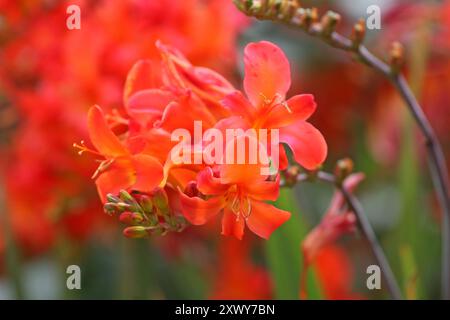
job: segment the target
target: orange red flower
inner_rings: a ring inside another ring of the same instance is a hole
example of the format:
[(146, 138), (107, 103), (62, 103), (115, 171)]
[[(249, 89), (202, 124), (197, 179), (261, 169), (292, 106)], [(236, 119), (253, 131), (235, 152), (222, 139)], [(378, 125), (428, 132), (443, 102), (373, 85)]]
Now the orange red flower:
[[(312, 95), (297, 95), (285, 101), (285, 96), (290, 84), (290, 70), (288, 61), (280, 48), (269, 42), (250, 43), (245, 50), (245, 73), (244, 86), (248, 100), (221, 75), (210, 69), (193, 65), (177, 50), (158, 41), (156, 45), (161, 55), (160, 59), (140, 61), (131, 69), (125, 85), (124, 102), (128, 116), (118, 121), (128, 126), (123, 141), (119, 141), (108, 126), (100, 109), (96, 106), (90, 109), (88, 125), (92, 143), (106, 159), (100, 165), (96, 182), (102, 198), (108, 193), (117, 194), (121, 188), (130, 191), (149, 192), (159, 184), (159, 187), (178, 192), (179, 210), (191, 224), (202, 225), (223, 211), (222, 234), (242, 239), (246, 226), (257, 235), (266, 239), (282, 224), (289, 219), (291, 214), (265, 202), (277, 200), (280, 185), (278, 172), (263, 172), (263, 166), (271, 166), (260, 158), (255, 162), (250, 161), (254, 151), (249, 145), (262, 146), (260, 133), (251, 136), (247, 131), (220, 142), (219, 147), (215, 152), (218, 162), (210, 164), (202, 156), (200, 162), (193, 163), (189, 162), (177, 163), (172, 160), (173, 132), (180, 129), (195, 135), (195, 122), (201, 122), (204, 129), (215, 129), (222, 133), (229, 129), (263, 129), (270, 131), (280, 130), (280, 141), (288, 144), (293, 151), (295, 159), (307, 169), (317, 169), (325, 159), (327, 147), (324, 139), (318, 130), (306, 121), (316, 108)], [(189, 156), (204, 155), (210, 146), (205, 138), (184, 140), (184, 145), (189, 147)], [(258, 150), (272, 163), (276, 160), (269, 148)], [(238, 145), (245, 145), (243, 162), (237, 161)], [(276, 148), (284, 151), (283, 146), (276, 144)], [(285, 157), (284, 167), (288, 164)], [(230, 154), (234, 157), (230, 163)], [(219, 151), (225, 152), (220, 157)]]
[[(160, 53), (154, 44), (157, 38), (175, 45), (193, 61), (212, 66), (224, 72), (234, 65), (235, 55), (235, 43), (238, 32), (246, 25), (246, 21), (228, 0), (189, 0), (180, 2), (168, 0), (107, 1), (75, 0), (70, 3), (80, 7), (82, 15), (81, 30), (66, 30), (65, 25), (67, 3), (55, 1), (49, 3), (45, 1), (4, 1), (0, 3), (0, 10), (4, 18), (0, 28), (1, 59), (9, 62), (0, 66), (0, 91), (18, 124), (11, 132), (11, 144), (6, 145), (1, 171), (5, 173), (6, 185), (6, 195), (9, 200), (7, 211), (10, 216), (15, 234), (29, 251), (42, 251), (53, 243), (60, 230), (76, 230), (68, 233), (79, 240), (99, 230), (96, 223), (102, 215), (90, 179), (94, 164), (87, 158), (74, 157), (73, 142), (88, 138), (88, 129), (85, 123), (85, 113), (92, 104), (102, 105), (107, 112), (114, 108), (121, 108), (123, 82), (130, 67), (138, 59), (159, 57)], [(130, 168), (129, 161), (116, 160), (109, 170)], [(135, 156), (134, 148), (140, 147), (138, 141), (126, 143), (127, 149)], [(104, 172), (97, 184), (108, 185), (113, 181), (107, 181), (108, 172)], [(124, 184), (131, 183), (130, 175), (123, 175)], [(133, 166), (138, 166), (143, 158), (136, 156)], [(76, 210), (65, 203), (77, 203)], [(114, 130), (121, 128), (116, 122)], [(107, 117), (107, 122), (111, 124), (111, 119)], [(80, 214), (88, 211), (90, 215)]]

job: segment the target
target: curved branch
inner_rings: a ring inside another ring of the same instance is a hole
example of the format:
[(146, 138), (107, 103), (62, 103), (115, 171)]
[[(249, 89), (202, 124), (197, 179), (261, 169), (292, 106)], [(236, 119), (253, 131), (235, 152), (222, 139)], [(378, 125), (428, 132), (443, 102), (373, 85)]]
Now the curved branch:
[(378, 241), (374, 231), (360, 202), (352, 193), (348, 191), (344, 185), (338, 181), (334, 175), (323, 171), (318, 171), (310, 175), (306, 173), (302, 173), (298, 175), (296, 180), (297, 182), (306, 181), (313, 181), (316, 179), (323, 182), (331, 184), (341, 191), (350, 210), (354, 212), (358, 222), (359, 228), (364, 237), (367, 241), (369, 245), (377, 263), (381, 270), (389, 292), (392, 298), (398, 300), (402, 299), (402, 294), (393, 272), (381, 246)]
[(257, 1), (245, 0), (234, 0), (237, 7), (247, 15), (263, 20), (278, 21), (303, 30), (310, 35), (319, 38), (331, 46), (354, 54), (361, 62), (382, 73), (393, 85), (397, 90), (407, 106), (421, 132), (425, 139), (432, 181), (443, 213), (442, 232), (442, 297), (450, 300), (450, 205), (448, 172), (443, 151), (434, 131), (416, 98), (403, 75), (398, 73), (398, 66), (388, 64), (377, 57), (361, 44), (364, 32), (362, 30), (358, 38), (350, 39), (334, 31), (335, 25), (340, 18), (338, 14), (331, 12), (322, 18), (322, 22), (317, 22), (318, 18), (315, 10), (301, 8), (296, 0), (261, 0)]

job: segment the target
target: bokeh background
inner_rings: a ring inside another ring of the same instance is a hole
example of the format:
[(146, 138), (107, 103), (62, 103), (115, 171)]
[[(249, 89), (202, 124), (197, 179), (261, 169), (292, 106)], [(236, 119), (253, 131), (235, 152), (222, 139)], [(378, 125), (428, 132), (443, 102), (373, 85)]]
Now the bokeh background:
[[(178, 48), (195, 64), (210, 67), (222, 73), (239, 88), (243, 74), (242, 51), (247, 42), (261, 40), (273, 41), (284, 49), (291, 63), (294, 84), (290, 93), (313, 93), (319, 106), (311, 121), (324, 135), (329, 145), (329, 156), (324, 169), (333, 170), (335, 160), (351, 156), (357, 170), (367, 174), (357, 193), (385, 250), (406, 297), (412, 299), (438, 298), (440, 287), (440, 212), (432, 188), (421, 137), (398, 95), (380, 75), (355, 61), (346, 53), (335, 50), (299, 31), (277, 24), (248, 19), (233, 6), (231, 0), (148, 0), (110, 1), (0, 0), (0, 299), (26, 298), (31, 299), (79, 298), (120, 299), (274, 298), (299, 299), (300, 276), (303, 263), (300, 246), (308, 231), (318, 224), (328, 205), (333, 191), (329, 185), (304, 183), (282, 193), (278, 204), (293, 212), (293, 217), (266, 242), (247, 233), (243, 241), (219, 236), (217, 223), (188, 228), (184, 233), (143, 240), (124, 239), (117, 220), (103, 213), (91, 176), (96, 166), (91, 157), (79, 157), (71, 144), (87, 138), (86, 110), (95, 103), (106, 109), (121, 108), (123, 85), (128, 71), (136, 60), (156, 56), (155, 42), (158, 38)], [(406, 73), (450, 160), (450, 1), (336, 0), (332, 1), (301, 1), (305, 7), (315, 5), (322, 13), (331, 8), (344, 16), (338, 30), (348, 35), (352, 25), (360, 17), (367, 17), (366, 8), (373, 4), (380, 5), (382, 16), (381, 30), (367, 30), (366, 45), (385, 59), (392, 40), (400, 40), (406, 47)], [(344, 237), (321, 251), (308, 277), (311, 299), (380, 299), (389, 297), (384, 290), (369, 291), (366, 287), (366, 267), (374, 262), (364, 239), (358, 233)], [(66, 289), (66, 268), (74, 263), (82, 269), (82, 290)], [(81, 30), (66, 29), (66, 7), (75, 3), (81, 7)]]

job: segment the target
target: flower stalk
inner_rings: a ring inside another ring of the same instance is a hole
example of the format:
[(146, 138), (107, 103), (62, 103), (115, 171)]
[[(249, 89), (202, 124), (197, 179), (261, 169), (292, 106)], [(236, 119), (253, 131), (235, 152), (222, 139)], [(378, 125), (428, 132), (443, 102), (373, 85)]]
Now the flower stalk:
[[(342, 182), (344, 177), (349, 173), (353, 165), (350, 159), (343, 159), (337, 163), (335, 174), (333, 174), (323, 171), (317, 171), (305, 173), (298, 172), (296, 179), (297, 182), (312, 181), (320, 181), (326, 183), (331, 184), (341, 192), (350, 210), (355, 214), (360, 230), (370, 247), (376, 261), (382, 272), (388, 291), (393, 299), (398, 300), (402, 299), (402, 295), (401, 291), (391, 267), (385, 254), (368, 219), (360, 202), (346, 187)], [(290, 184), (282, 183), (283, 186), (293, 186), (292, 180), (295, 178), (289, 175)]]
[[(432, 181), (443, 213), (442, 232), (442, 299), (450, 299), (450, 205), (448, 172), (443, 151), (434, 131), (405, 78), (400, 72), (403, 62), (403, 47), (398, 43), (394, 43), (391, 49), (389, 63), (384, 62), (369, 51), (365, 46), (361, 45), (365, 35), (364, 24), (360, 21), (354, 26), (352, 35), (348, 38), (335, 31), (330, 34), (324, 31), (323, 19), (320, 23), (312, 13), (318, 10), (302, 8), (297, 1), (287, 0), (233, 0), (237, 7), (245, 14), (263, 20), (270, 20), (284, 23), (303, 30), (311, 36), (319, 38), (331, 46), (354, 54), (357, 60), (378, 71), (389, 79), (400, 95), (408, 108), (425, 139)], [(289, 16), (284, 16), (283, 12), (279, 10), (284, 4), (289, 2), (291, 6), (296, 8), (296, 12)]]

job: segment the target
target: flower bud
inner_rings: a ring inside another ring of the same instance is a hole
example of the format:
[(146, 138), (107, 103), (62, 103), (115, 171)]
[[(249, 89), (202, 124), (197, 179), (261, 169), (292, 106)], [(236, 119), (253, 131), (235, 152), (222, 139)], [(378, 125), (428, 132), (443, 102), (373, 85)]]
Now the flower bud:
[(287, 21), (291, 20), (294, 15), (299, 7), (299, 4), (297, 0), (287, 0), (282, 2), (280, 10), (280, 13), (285, 21)]
[(354, 166), (353, 161), (349, 158), (345, 158), (340, 160), (336, 163), (335, 171), (335, 175), (339, 182), (342, 182), (353, 170)]
[(354, 49), (358, 49), (364, 39), (366, 31), (365, 24), (365, 20), (363, 19), (359, 19), (359, 21), (353, 26), (352, 33), (350, 39), (352, 40), (352, 44)]
[(311, 8), (307, 8), (304, 10), (304, 14), (301, 16), (300, 25), (302, 27), (307, 30), (311, 27), (312, 24), (317, 22), (318, 18), (318, 12), (317, 8), (313, 8), (315, 7)]
[(296, 165), (292, 165), (286, 170), (284, 175), (285, 181), (286, 186), (290, 187), (294, 186), (297, 182), (298, 175), (300, 174), (300, 167)]
[(118, 209), (115, 203), (113, 203), (107, 202), (109, 203), (105, 203), (103, 207), (105, 212), (106, 213), (110, 215), (117, 213), (118, 213)]
[(157, 188), (153, 193), (152, 201), (154, 206), (159, 210), (164, 213), (168, 213), (169, 212), (168, 199), (166, 192), (162, 189), (161, 188)]
[(129, 204), (135, 202), (135, 199), (125, 190), (120, 190), (119, 195), (120, 199), (125, 202)]
[(107, 194), (106, 198), (108, 202), (115, 203), (121, 202), (121, 199), (114, 195), (110, 193), (108, 194)]
[(321, 21), (322, 31), (322, 35), (325, 37), (330, 37), (331, 35), (335, 30), (337, 25), (341, 19), (341, 17), (339, 14), (332, 11), (328, 11), (322, 18)]
[(392, 43), (391, 48), (389, 54), (389, 61), (391, 68), (392, 73), (397, 74), (399, 73), (403, 65), (404, 61), (404, 49), (403, 45), (399, 42), (396, 41)]
[(147, 230), (147, 228), (142, 226), (131, 226), (133, 227), (128, 227), (123, 230), (123, 233), (125, 237), (130, 238), (142, 238), (147, 236), (148, 235)]
[(121, 212), (126, 211), (133, 211), (132, 208), (132, 206), (128, 204), (123, 202), (118, 202), (120, 203), (115, 204), (116, 208)]
[(153, 210), (153, 205), (152, 200), (149, 196), (145, 195), (141, 195), (140, 200), (139, 198), (139, 203), (141, 207), (145, 213), (151, 213)]
[(143, 222), (145, 220), (144, 219), (143, 215), (139, 213), (126, 211), (127, 212), (123, 212), (119, 217), (119, 219), (122, 223), (130, 225), (139, 224)]

